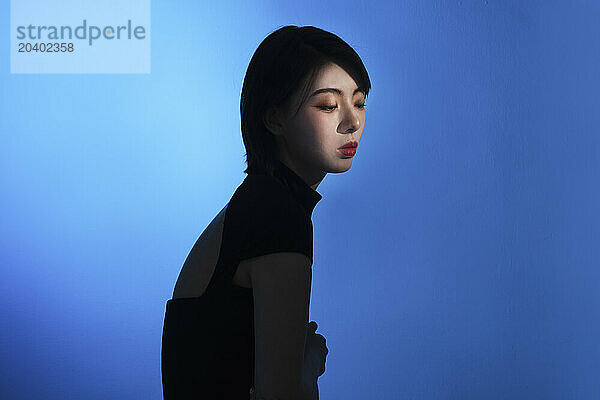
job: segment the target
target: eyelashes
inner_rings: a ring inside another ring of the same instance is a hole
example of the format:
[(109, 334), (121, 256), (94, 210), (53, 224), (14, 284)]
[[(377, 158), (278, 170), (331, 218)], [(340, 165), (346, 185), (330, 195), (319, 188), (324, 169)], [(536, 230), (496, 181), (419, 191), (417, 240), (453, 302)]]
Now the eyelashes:
[[(337, 108), (337, 105), (333, 106), (318, 106), (318, 108), (327, 111), (332, 111)], [(363, 109), (367, 106), (366, 105), (365, 103), (361, 103), (359, 104), (355, 104), (356, 107), (362, 110)]]

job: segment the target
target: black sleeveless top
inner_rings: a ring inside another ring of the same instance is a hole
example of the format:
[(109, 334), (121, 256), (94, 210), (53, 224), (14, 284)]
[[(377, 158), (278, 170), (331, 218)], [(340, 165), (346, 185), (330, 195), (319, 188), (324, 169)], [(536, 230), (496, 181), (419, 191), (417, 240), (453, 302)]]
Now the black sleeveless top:
[(260, 172), (248, 174), (232, 196), (226, 208), (219, 257), (212, 277), (202, 297), (167, 299), (162, 336), (161, 363), (163, 392), (164, 400), (201, 399), (248, 399), (254, 378), (254, 317), (252, 289), (238, 286), (232, 283), (237, 267), (241, 260), (277, 252), (301, 252), (313, 260), (313, 228), (311, 219), (313, 210), (322, 197), (282, 162), (278, 160), (273, 177)]

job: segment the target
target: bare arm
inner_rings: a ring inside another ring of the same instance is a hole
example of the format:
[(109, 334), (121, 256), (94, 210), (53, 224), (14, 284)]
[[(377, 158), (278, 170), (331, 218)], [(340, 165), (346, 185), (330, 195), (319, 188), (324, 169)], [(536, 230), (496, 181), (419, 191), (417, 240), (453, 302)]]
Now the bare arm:
[(281, 400), (304, 400), (302, 380), (302, 369), (307, 328), (312, 273), (310, 259), (304, 254), (292, 252), (282, 252), (257, 257), (247, 261), (251, 263), (249, 270), (254, 294), (255, 342), (255, 369), (254, 386), (256, 398), (270, 400), (277, 398)]

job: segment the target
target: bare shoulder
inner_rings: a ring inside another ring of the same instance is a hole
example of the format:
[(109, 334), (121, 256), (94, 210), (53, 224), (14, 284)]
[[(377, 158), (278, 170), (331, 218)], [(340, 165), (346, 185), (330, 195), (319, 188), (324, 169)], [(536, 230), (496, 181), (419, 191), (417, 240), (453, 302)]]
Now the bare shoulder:
[[(189, 253), (178, 276), (173, 293), (173, 298), (198, 297), (202, 296), (207, 287), (214, 272), (219, 257), (222, 239), (225, 215), (228, 205), (227, 203), (208, 225), (197, 239)], [(243, 279), (238, 277), (238, 285), (243, 285)]]

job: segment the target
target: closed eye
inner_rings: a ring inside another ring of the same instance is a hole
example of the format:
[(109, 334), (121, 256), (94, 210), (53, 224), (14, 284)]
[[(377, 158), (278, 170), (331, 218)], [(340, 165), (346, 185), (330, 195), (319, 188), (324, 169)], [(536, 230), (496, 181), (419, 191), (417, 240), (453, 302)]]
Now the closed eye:
[(336, 106), (319, 106), (317, 107), (323, 110), (329, 111), (333, 111), (333, 110), (338, 107)]
[[(333, 106), (318, 106), (318, 108), (319, 108), (326, 111), (332, 111), (337, 108), (337, 105)], [(364, 109), (366, 106), (366, 104), (365, 103), (361, 103), (359, 104), (355, 104), (356, 107), (360, 109)]]

